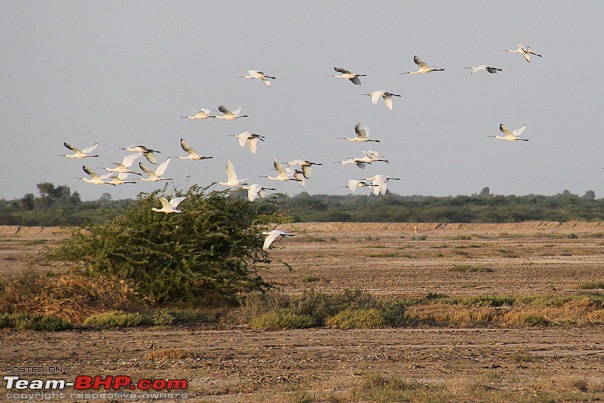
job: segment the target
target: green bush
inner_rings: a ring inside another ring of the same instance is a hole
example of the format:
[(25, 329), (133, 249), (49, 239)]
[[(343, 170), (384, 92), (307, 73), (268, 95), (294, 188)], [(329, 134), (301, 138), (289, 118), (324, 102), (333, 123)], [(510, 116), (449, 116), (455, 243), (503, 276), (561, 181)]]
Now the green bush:
[(269, 223), (278, 223), (284, 220), (270, 212), (266, 202), (254, 203), (238, 197), (236, 193), (226, 191), (205, 193), (205, 189), (193, 185), (186, 194), (186, 198), (179, 207), (183, 213), (162, 214), (151, 209), (160, 205), (157, 198), (161, 195), (161, 191), (140, 195), (136, 203), (131, 204), (124, 213), (117, 216), (103, 225), (90, 225), (80, 232), (65, 240), (61, 247), (50, 254), (51, 260), (70, 261), (90, 275), (101, 276), (114, 276), (130, 283), (147, 301), (157, 304), (179, 302), (207, 304), (235, 302), (240, 293), (252, 290), (265, 290), (271, 285), (258, 276), (258, 270), (270, 262), (267, 252), (262, 250), (264, 237), (262, 233)]
[(487, 267), (480, 266), (462, 265), (457, 265), (448, 269), (450, 270), (448, 271), (455, 272), (494, 272), (494, 269)]
[(282, 309), (281, 310), (268, 312), (255, 317), (250, 322), (251, 328), (257, 330), (272, 330), (295, 329), (302, 329), (314, 326), (316, 322), (315, 322), (314, 318), (308, 315), (296, 313), (290, 310)]
[(6, 327), (18, 330), (56, 331), (66, 330), (72, 327), (68, 322), (58, 317), (41, 314), (35, 314), (31, 315), (25, 314), (4, 314), (0, 316), (0, 328)]
[(340, 329), (353, 329), (362, 328), (367, 329), (384, 327), (387, 323), (386, 319), (381, 311), (375, 308), (371, 308), (367, 309), (356, 309), (358, 310), (348, 309), (340, 312), (334, 316), (327, 319), (326, 323), (328, 326)]
[(93, 315), (85, 319), (83, 323), (85, 326), (96, 327), (130, 327), (152, 325), (153, 321), (149, 318), (138, 313), (130, 313), (119, 311), (111, 311)]

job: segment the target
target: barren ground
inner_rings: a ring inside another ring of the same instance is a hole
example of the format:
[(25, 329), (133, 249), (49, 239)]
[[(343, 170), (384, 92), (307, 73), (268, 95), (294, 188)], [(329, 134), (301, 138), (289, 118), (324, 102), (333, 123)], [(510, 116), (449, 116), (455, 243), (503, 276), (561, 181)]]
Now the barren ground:
[[(214, 325), (210, 326), (113, 330), (76, 330), (60, 332), (32, 332), (0, 331), (0, 361), (4, 375), (18, 375), (25, 379), (63, 378), (69, 381), (80, 375), (128, 375), (135, 379), (188, 379), (188, 401), (253, 402), (337, 401), (374, 400), (355, 393), (370, 376), (378, 374), (430, 387), (446, 385), (448, 394), (435, 401), (567, 401), (604, 399), (604, 334), (600, 326), (450, 329), (452, 328), (351, 330), (319, 329), (261, 332), (239, 327)], [(604, 223), (442, 224), (367, 224), (309, 223), (287, 225), (297, 236), (280, 242), (271, 253), (273, 264), (263, 276), (280, 284), (282, 291), (295, 294), (310, 288), (327, 292), (361, 288), (375, 295), (389, 298), (421, 296), (431, 292), (452, 295), (522, 295), (579, 293), (578, 284), (604, 280)], [(25, 268), (29, 259), (43, 247), (54, 243), (69, 233), (59, 229), (0, 227), (0, 276), (7, 277)], [(184, 349), (198, 354), (196, 358), (165, 360), (147, 360), (144, 353), (167, 349)], [(464, 264), (486, 266), (495, 270), (489, 273), (451, 272), (450, 267)], [(6, 367), (42, 367), (46, 370), (40, 374), (8, 372)], [(91, 397), (70, 396), (74, 389), (67, 389), (63, 401), (91, 401)], [(0, 400), (9, 400), (6, 389), (0, 391)], [(49, 372), (50, 367), (61, 367), (63, 374)], [(279, 261), (290, 263), (291, 271)]]

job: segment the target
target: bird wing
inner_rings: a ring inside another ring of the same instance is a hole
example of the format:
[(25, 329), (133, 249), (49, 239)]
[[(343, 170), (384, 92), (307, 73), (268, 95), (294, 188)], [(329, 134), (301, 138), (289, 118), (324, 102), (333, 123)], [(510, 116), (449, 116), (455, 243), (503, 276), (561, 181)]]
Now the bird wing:
[(288, 176), (287, 173), (285, 169), (280, 163), (277, 159), (274, 159), (274, 166), (277, 172), (282, 175)]
[(349, 80), (356, 85), (361, 85), (361, 82), (359, 77), (357, 76), (355, 76), (349, 79)]
[(127, 168), (131, 167), (134, 161), (138, 158), (142, 156), (142, 153), (135, 153), (124, 157), (122, 163), (123, 166)]
[(310, 165), (302, 165), (301, 168), (303, 175), (306, 179), (309, 179), (311, 175), (312, 171), (312, 166)]
[(261, 186), (256, 184), (253, 184), (247, 187), (248, 193), (248, 200), (252, 203), (255, 199), (257, 195), (259, 195), (260, 190), (262, 189)]
[(351, 72), (343, 68), (335, 67), (334, 66), (334, 70), (337, 72), (344, 74), (351, 74)]
[(236, 182), (237, 180), (237, 176), (234, 165), (233, 164), (230, 160), (228, 160), (226, 166), (226, 170), (227, 178), (229, 182), (233, 181)]
[(248, 146), (250, 150), (251, 154), (256, 154), (257, 148), (258, 137), (249, 137), (247, 140)]
[(184, 151), (188, 153), (188, 154), (195, 153), (195, 150), (188, 144), (186, 140), (182, 139), (181, 138), (180, 143), (181, 147)]
[(429, 67), (420, 57), (416, 56), (414, 56), (414, 63), (418, 65), (421, 68), (427, 68)]
[(145, 157), (150, 163), (157, 164), (157, 160), (153, 152), (148, 150), (149, 151), (144, 152), (143, 154)]
[(163, 196), (158, 199), (161, 203), (162, 204), (162, 208), (170, 208), (170, 202)]
[(89, 147), (82, 150), (82, 153), (86, 154), (90, 153), (96, 149), (98, 147), (99, 143), (97, 141), (95, 144)]
[(169, 205), (173, 208), (177, 208), (180, 203), (187, 198), (184, 196), (182, 197), (177, 197), (173, 198), (169, 201)]
[(516, 137), (520, 136), (524, 131), (527, 127), (527, 124), (526, 124), (521, 127), (513, 131), (512, 130), (512, 134)]
[(392, 99), (392, 95), (388, 94), (389, 95), (384, 94), (383, 97), (384, 102), (388, 109), (392, 110), (393, 106)]
[(165, 172), (169, 164), (170, 164), (171, 158), (167, 158), (163, 163), (158, 166), (155, 172), (156, 175), (159, 176), (163, 175)]
[(65, 142), (63, 143), (65, 147), (74, 152), (81, 152), (81, 150), (75, 147), (74, 147), (68, 143)]
[(98, 177), (98, 174), (97, 174), (89, 168), (85, 166), (83, 166), (83, 171), (90, 176), (94, 178), (94, 177)]
[(357, 138), (366, 139), (368, 136), (368, 127), (359, 123), (358, 122), (355, 126), (355, 130), (356, 136)]
[(268, 233), (268, 235), (265, 239), (263, 245), (263, 250), (267, 251), (275, 240), (282, 235), (280, 231), (276, 230), (273, 230)]
[(500, 124), (499, 128), (501, 132), (502, 132), (506, 135), (512, 135), (512, 132), (502, 124)]
[(141, 170), (147, 174), (149, 176), (155, 175), (154, 172), (141, 162), (139, 162), (139, 166)]
[(380, 98), (381, 97), (383, 96), (384, 92), (382, 91), (375, 91), (371, 93), (371, 99), (373, 104), (376, 104)]
[(219, 105), (217, 109), (225, 115), (232, 115), (232, 112), (229, 110), (223, 105)]
[(233, 115), (237, 115), (241, 112), (242, 108), (240, 107), (238, 107), (230, 113)]
[(348, 181), (348, 188), (353, 192), (355, 192), (358, 186), (358, 184), (362, 181), (351, 179), (349, 180)]
[(251, 135), (251, 133), (247, 131), (234, 136), (236, 136), (239, 140), (239, 143), (240, 147), (244, 147), (245, 146), (248, 139)]

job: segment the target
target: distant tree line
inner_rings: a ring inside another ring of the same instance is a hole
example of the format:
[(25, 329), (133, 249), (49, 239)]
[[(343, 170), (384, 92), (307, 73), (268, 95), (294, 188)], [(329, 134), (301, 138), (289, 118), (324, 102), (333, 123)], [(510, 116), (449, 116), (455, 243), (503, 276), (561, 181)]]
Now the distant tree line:
[[(292, 197), (278, 194), (279, 202), (270, 204), (270, 211), (293, 218), (294, 222), (454, 222), (468, 223), (473, 222), (496, 223), (532, 221), (604, 221), (604, 199), (597, 199), (594, 191), (588, 189), (582, 197), (567, 190), (552, 196), (530, 194), (524, 196), (491, 194), (489, 188), (485, 186), (479, 194), (438, 197), (434, 196), (403, 196), (390, 193), (379, 197), (368, 195), (311, 195), (305, 192)], [(10, 201), (0, 200), (0, 225), (50, 226), (61, 225), (80, 225), (87, 222), (100, 223), (125, 210), (135, 200), (112, 200), (108, 192), (95, 201), (81, 201), (79, 194), (66, 186), (54, 186), (51, 182), (37, 184), (39, 195), (27, 194), (23, 198)], [(232, 198), (245, 198), (245, 192), (234, 191)]]

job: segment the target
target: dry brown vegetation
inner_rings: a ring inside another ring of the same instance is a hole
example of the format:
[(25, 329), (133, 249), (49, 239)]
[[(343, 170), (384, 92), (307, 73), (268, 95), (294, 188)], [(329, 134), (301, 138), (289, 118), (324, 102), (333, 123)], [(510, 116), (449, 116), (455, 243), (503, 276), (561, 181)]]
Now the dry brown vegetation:
[[(222, 316), (222, 323), (189, 326), (86, 330), (81, 328), (59, 332), (20, 332), (9, 330), (0, 331), (0, 355), (4, 365), (62, 365), (68, 379), (84, 373), (94, 375), (127, 374), (135, 378), (184, 378), (189, 380), (188, 394), (199, 401), (271, 401), (300, 402), (323, 401), (341, 402), (360, 401), (591, 401), (604, 398), (604, 339), (602, 335), (604, 289), (604, 223), (447, 224), (377, 224), (305, 223), (286, 226), (297, 235), (278, 243), (271, 253), (273, 264), (262, 276), (279, 284), (278, 293), (294, 300), (310, 290), (336, 295), (346, 289), (361, 289), (383, 301), (407, 301), (403, 327), (346, 330), (327, 327), (273, 331), (254, 331), (244, 324), (252, 313), (249, 306)], [(70, 231), (0, 227), (0, 274), (5, 279), (25, 270), (30, 256), (64, 236)], [(94, 288), (74, 280), (63, 284), (79, 296), (94, 292)], [(42, 265), (41, 270), (53, 272), (60, 283), (65, 268)], [(375, 319), (376, 311), (364, 310)], [(57, 313), (49, 309), (40, 312)]]

